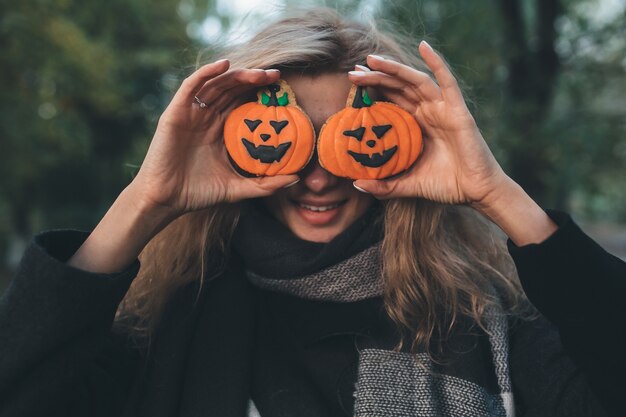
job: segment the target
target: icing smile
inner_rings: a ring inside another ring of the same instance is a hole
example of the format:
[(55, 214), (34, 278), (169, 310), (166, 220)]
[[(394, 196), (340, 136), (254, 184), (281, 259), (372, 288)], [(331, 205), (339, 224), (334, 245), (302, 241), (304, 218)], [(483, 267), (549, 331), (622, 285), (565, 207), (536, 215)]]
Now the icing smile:
[(397, 145), (386, 150), (381, 153), (375, 153), (371, 155), (360, 153), (354, 152), (349, 150), (347, 151), (354, 159), (362, 165), (368, 167), (376, 168), (381, 166), (388, 162), (392, 156), (396, 153), (398, 147)]
[(291, 145), (291, 142), (287, 142), (283, 143), (276, 147), (273, 146), (263, 145), (256, 146), (251, 142), (242, 137), (242, 142), (246, 149), (249, 155), (253, 158), (263, 163), (269, 163), (276, 162), (280, 161), (288, 149)]

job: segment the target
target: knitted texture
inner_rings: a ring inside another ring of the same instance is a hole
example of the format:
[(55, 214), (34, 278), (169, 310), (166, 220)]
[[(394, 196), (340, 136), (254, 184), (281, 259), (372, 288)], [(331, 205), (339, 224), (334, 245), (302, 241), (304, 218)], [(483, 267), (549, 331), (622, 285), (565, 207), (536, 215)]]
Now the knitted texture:
[(397, 417), (420, 416), (455, 416), (468, 417), (491, 416), (514, 417), (514, 407), (508, 360), (508, 329), (506, 317), (493, 308), (486, 317), (486, 323), (500, 395), (491, 394), (478, 384), (448, 375), (437, 373), (431, 359), (425, 354), (413, 354), (376, 349), (365, 349), (360, 353), (355, 408), (355, 416), (359, 417), (390, 416)]
[[(499, 393), (491, 393), (476, 383), (452, 376), (438, 373), (431, 359), (425, 354), (413, 354), (380, 349), (362, 349), (359, 356), (359, 370), (356, 386), (354, 415), (358, 417), (382, 416), (405, 417), (413, 416), (514, 417), (514, 409), (508, 359), (508, 325), (506, 316), (493, 306), (485, 315), (485, 325), (489, 339)], [(289, 279), (272, 279), (247, 270), (246, 274), (253, 285), (268, 290), (280, 292), (305, 299), (341, 302), (351, 302), (381, 296), (382, 286), (380, 255), (380, 245), (376, 244), (332, 266), (315, 273)]]
[(353, 302), (382, 295), (382, 282), (380, 278), (380, 245), (375, 245), (344, 261), (313, 274), (286, 280), (279, 280), (263, 277), (251, 271), (246, 272), (249, 279), (255, 286), (268, 290), (276, 291), (311, 300), (322, 300), (340, 302)]
[(507, 416), (501, 396), (490, 394), (478, 385), (462, 379), (436, 373), (426, 354), (413, 355), (405, 353), (374, 349), (361, 351), (355, 406), (355, 417), (375, 417), (442, 416), (468, 417), (489, 416)]

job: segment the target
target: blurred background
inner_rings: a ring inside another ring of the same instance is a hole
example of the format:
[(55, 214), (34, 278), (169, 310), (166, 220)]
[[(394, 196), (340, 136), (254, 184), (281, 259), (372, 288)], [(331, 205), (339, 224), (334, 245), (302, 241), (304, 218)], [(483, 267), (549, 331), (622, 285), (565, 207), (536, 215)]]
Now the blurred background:
[(199, 52), (234, 42), (244, 42), (262, 22), (277, 17), (286, 6), (331, 6), (354, 19), (375, 20), (410, 36), (416, 43), (423, 38), (442, 51), (464, 85), (474, 115), (501, 165), (543, 206), (565, 209), (608, 249), (626, 260), (626, 0), (338, 0), (334, 1), (252, 0), (26, 0), (0, 3), (0, 294), (7, 284), (31, 235), (37, 231), (53, 228), (91, 229), (130, 179), (141, 162), (159, 116), (183, 78), (194, 68)]

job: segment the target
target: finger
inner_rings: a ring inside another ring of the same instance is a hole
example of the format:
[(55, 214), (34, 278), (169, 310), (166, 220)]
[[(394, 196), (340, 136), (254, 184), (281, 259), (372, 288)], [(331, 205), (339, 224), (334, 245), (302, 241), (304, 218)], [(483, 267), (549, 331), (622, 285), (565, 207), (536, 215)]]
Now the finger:
[(380, 88), (378, 91), (387, 99), (396, 104), (411, 114), (415, 114), (417, 104), (415, 101), (407, 99), (405, 95), (402, 91)]
[(239, 187), (240, 195), (239, 199), (248, 198), (255, 198), (268, 196), (270, 195), (279, 189), (288, 187), (295, 184), (301, 180), (296, 174), (292, 175), (283, 175), (268, 177), (248, 178), (243, 181)]
[(369, 67), (373, 70), (382, 72), (398, 78), (411, 86), (421, 99), (426, 100), (436, 100), (441, 98), (441, 90), (431, 77), (425, 73), (390, 59), (386, 59), (375, 55), (369, 55), (367, 59)]
[(419, 46), (419, 52), (426, 64), (432, 72), (441, 88), (444, 99), (454, 101), (458, 103), (460, 102), (465, 103), (456, 79), (453, 75), (445, 61), (426, 41), (422, 41)]
[(417, 104), (420, 100), (420, 98), (411, 86), (407, 85), (407, 83), (393, 76), (377, 71), (372, 71), (368, 72), (362, 71), (352, 71), (348, 73), (350, 81), (357, 85), (390, 89), (395, 90), (402, 93), (408, 101), (414, 102)]
[(233, 102), (245, 102), (247, 97), (247, 93), (251, 91), (256, 87), (266, 85), (277, 82), (280, 77), (280, 72), (277, 70), (265, 70), (267, 74), (267, 77), (254, 84), (238, 84), (224, 91), (215, 102), (215, 108), (221, 112)]
[(229, 61), (226, 58), (213, 63), (207, 64), (197, 70), (184, 80), (174, 97), (172, 101), (175, 101), (181, 103), (187, 103), (192, 102), (196, 91), (209, 80), (226, 72), (230, 65)]
[(240, 106), (247, 102), (253, 101), (242, 94), (223, 94), (220, 98), (215, 101), (213, 109), (219, 114), (224, 117), (230, 114), (235, 108)]
[(199, 97), (204, 102), (210, 105), (223, 94), (227, 94), (228, 90), (240, 85), (244, 85), (248, 88), (254, 86), (265, 85), (277, 81), (280, 75), (277, 70), (249, 69), (237, 69), (221, 75), (210, 80), (203, 85), (195, 95)]
[(395, 192), (397, 185), (397, 181), (391, 180), (387, 181), (383, 180), (357, 180), (353, 182), (353, 186), (359, 191), (371, 194), (376, 198), (382, 200), (388, 199), (396, 197)]
[(217, 113), (226, 114), (230, 113), (233, 110), (240, 105), (244, 104), (245, 101), (241, 95), (223, 93), (218, 99), (213, 102), (211, 109)]
[(378, 71), (350, 71), (348, 74), (351, 81), (357, 85), (380, 86), (401, 90), (407, 86), (406, 82), (399, 79)]

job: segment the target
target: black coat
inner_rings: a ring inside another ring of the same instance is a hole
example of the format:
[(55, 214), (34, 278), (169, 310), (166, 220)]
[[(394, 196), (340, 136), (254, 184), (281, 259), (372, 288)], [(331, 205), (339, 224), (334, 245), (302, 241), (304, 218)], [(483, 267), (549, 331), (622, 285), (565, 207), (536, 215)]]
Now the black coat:
[[(250, 390), (249, 386), (254, 328), (252, 318), (258, 306), (255, 291), (243, 277), (234, 257), (222, 274), (204, 286), (199, 298), (194, 284), (181, 289), (168, 304), (150, 351), (131, 347), (127, 338), (110, 329), (115, 311), (138, 270), (138, 262), (118, 274), (92, 274), (69, 267), (64, 263), (88, 236), (82, 232), (56, 231), (38, 235), (27, 250), (16, 276), (0, 301), (0, 416), (207, 416), (245, 416)], [(597, 246), (566, 215), (550, 212), (561, 228), (543, 243), (519, 248), (508, 242), (527, 296), (558, 329), (561, 340), (546, 321), (531, 322), (513, 331), (510, 363), (518, 415), (532, 416), (580, 415), (604, 415), (599, 402), (616, 416), (625, 409), (623, 376), (626, 369), (626, 309), (621, 301), (626, 292), (626, 265)]]

